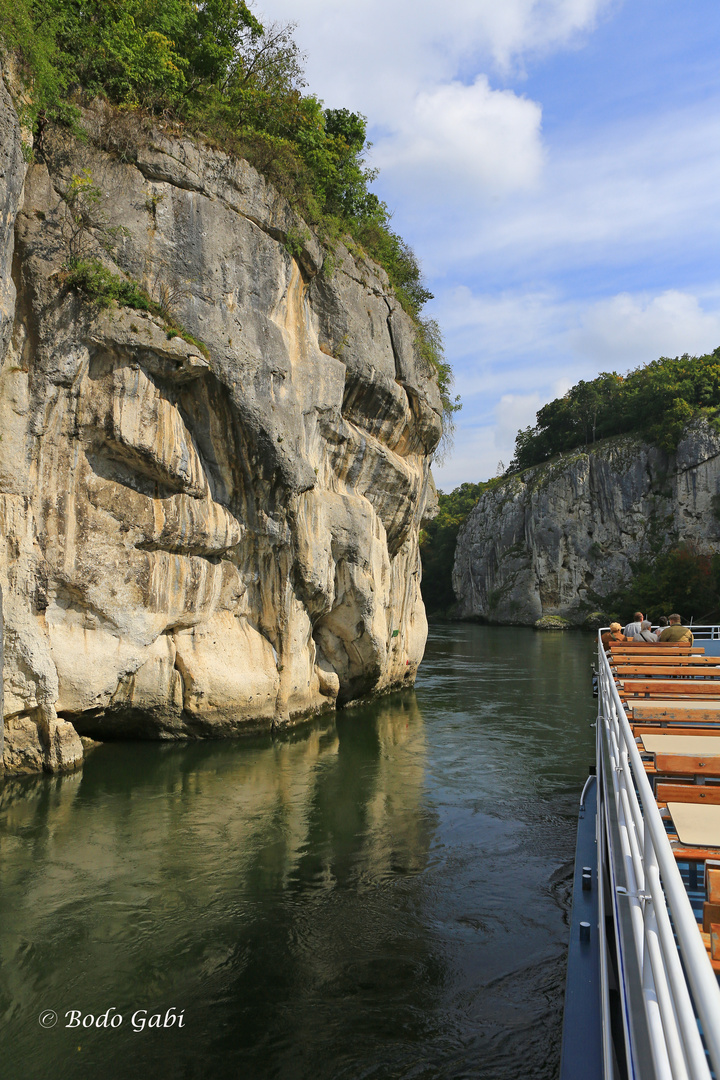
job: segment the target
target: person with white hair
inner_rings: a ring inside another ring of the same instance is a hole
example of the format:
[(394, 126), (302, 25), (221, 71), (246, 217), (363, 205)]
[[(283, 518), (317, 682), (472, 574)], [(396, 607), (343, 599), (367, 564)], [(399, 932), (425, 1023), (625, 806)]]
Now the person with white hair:
[(655, 643), (659, 640), (658, 635), (651, 630), (651, 622), (648, 620), (642, 620), (640, 626), (640, 631), (632, 637), (634, 642), (642, 642)]

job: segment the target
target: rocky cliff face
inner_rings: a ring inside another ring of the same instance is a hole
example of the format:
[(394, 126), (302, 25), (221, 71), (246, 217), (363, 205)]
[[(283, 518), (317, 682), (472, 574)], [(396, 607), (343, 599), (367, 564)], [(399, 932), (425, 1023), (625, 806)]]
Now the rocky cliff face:
[(701, 552), (720, 551), (720, 436), (702, 421), (690, 428), (672, 457), (632, 439), (616, 439), (590, 452), (576, 451), (505, 480), (482, 496), (458, 536), (453, 581), (461, 615), (504, 623), (528, 625), (545, 616), (560, 616), (579, 626), (595, 605), (593, 594), (602, 595), (618, 587), (631, 576), (631, 561), (679, 541), (691, 542)]
[[(7, 92), (0, 82), (0, 578), (5, 600), (5, 764), (7, 769), (70, 767), (83, 753), (77, 736), (170, 738), (227, 735), (296, 718), (413, 680), (423, 652), (427, 627), (419, 587), (418, 529), (429, 493), (429, 460), (441, 434), (441, 406), (435, 381), (415, 355), (413, 326), (394, 299), (383, 271), (339, 247), (334, 273), (322, 274), (322, 249), (287, 204), (247, 163), (159, 132), (133, 133), (131, 152), (116, 139), (100, 111), (88, 117), (89, 142), (55, 131), (45, 137), (41, 163), (24, 164), (18, 120)], [(99, 308), (63, 283), (62, 267), (72, 244), (145, 285), (209, 351), (209, 358), (182, 336), (170, 336), (161, 319), (124, 307)], [(83, 225), (71, 220), (67, 197), (74, 177), (87, 178), (102, 195)]]

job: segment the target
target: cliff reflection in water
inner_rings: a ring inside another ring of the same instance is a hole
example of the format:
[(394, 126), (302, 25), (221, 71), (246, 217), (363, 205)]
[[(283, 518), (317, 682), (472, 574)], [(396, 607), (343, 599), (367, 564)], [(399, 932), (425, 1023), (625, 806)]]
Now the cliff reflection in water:
[[(376, 1037), (389, 1022), (387, 1004), (407, 999), (407, 1025), (441, 978), (411, 893), (404, 894), (404, 880), (425, 867), (435, 819), (422, 802), (427, 744), (417, 700), (411, 693), (339, 715), (335, 724), (320, 724), (283, 740), (259, 739), (250, 744), (107, 745), (89, 755), (82, 774), (5, 782), (0, 805), (4, 885), (0, 908), (2, 1007), (15, 1078), (53, 1076), (125, 1075), (131, 1063), (155, 1076), (175, 1075), (176, 1062), (183, 1061), (183, 1076), (201, 1075), (236, 1075), (241, 1065), (253, 1076), (310, 1076), (323, 1056), (340, 1063), (350, 1000), (363, 1014), (352, 1018)], [(97, 1014), (112, 1006), (127, 1019), (117, 1031), (56, 1029), (38, 1036), (37, 1014), (44, 1008)], [(130, 1029), (129, 1016), (138, 1008), (164, 1012), (169, 1007), (185, 1010), (186, 1029), (155, 1032), (143, 1041)]]
[[(184, 745), (111, 744), (90, 753), (81, 776), (13, 781), (0, 788), (0, 1070), (12, 1080), (123, 1080), (129, 1075), (161, 1080), (513, 1080), (555, 1080), (558, 1066), (570, 878), (580, 792), (595, 752), (590, 677), (591, 635), (539, 635), (530, 630), (450, 624), (432, 629), (417, 689), (353, 709), (282, 739)], [(99, 1014), (112, 1006), (127, 1019), (118, 1030), (39, 1028), (41, 1009)], [(133, 1010), (161, 1011), (184, 1008), (185, 1027), (132, 1033)]]

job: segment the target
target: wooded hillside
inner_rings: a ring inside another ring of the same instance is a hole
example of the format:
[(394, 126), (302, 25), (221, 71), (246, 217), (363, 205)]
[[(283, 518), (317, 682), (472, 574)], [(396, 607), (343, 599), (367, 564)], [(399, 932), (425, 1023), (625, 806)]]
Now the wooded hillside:
[(609, 436), (633, 433), (643, 436), (649, 443), (669, 452), (674, 450), (687, 423), (699, 415), (705, 415), (713, 424), (717, 423), (720, 409), (720, 347), (710, 354), (694, 358), (687, 354), (673, 359), (663, 357), (649, 364), (640, 366), (623, 376), (614, 372), (601, 374), (593, 380), (579, 382), (562, 397), (550, 402), (538, 411), (535, 425), (520, 431), (516, 439), (515, 455), (507, 472), (514, 473), (545, 461), (562, 452), (594, 443)]

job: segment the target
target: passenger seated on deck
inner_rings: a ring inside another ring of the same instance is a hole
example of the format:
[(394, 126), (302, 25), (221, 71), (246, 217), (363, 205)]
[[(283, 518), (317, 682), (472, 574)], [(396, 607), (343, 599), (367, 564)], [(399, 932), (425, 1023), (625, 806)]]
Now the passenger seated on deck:
[(643, 620), (641, 623), (640, 633), (633, 636), (633, 641), (638, 642), (656, 643), (658, 640), (658, 635), (651, 630), (651, 624), (649, 620)]
[(641, 628), (641, 624), (643, 620), (643, 614), (640, 612), (635, 612), (633, 617), (635, 621), (628, 623), (624, 630), (625, 637), (629, 640), (633, 640), (636, 634), (640, 634)]
[(609, 651), (612, 643), (619, 642), (623, 642), (628, 640), (622, 631), (621, 625), (616, 622), (612, 622), (608, 631), (601, 635), (601, 641), (606, 651)]
[(669, 626), (661, 631), (659, 638), (659, 642), (672, 643), (686, 643), (692, 645), (694, 642), (694, 637), (690, 629), (683, 626), (681, 616), (677, 614), (671, 614), (669, 617)]

